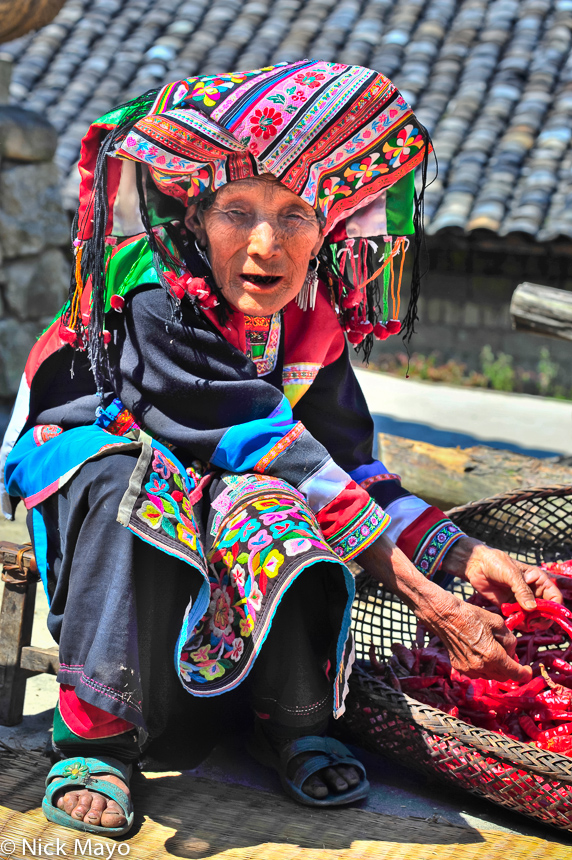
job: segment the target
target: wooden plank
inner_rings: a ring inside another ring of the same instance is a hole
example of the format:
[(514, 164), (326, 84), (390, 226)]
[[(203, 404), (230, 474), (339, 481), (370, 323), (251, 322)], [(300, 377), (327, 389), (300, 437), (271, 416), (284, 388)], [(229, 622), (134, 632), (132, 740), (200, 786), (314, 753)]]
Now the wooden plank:
[(514, 328), (519, 331), (526, 331), (572, 341), (572, 293), (567, 291), (538, 285), (526, 282), (519, 285), (513, 295), (510, 308), (511, 317)]
[(20, 668), (20, 664), (22, 648), (30, 644), (31, 638), (36, 590), (36, 582), (15, 585), (5, 582), (0, 611), (0, 725), (10, 726), (18, 723), (22, 720), (26, 681), (29, 674)]
[(486, 446), (476, 446), (465, 449), (440, 447), (399, 437), (381, 433), (379, 437), (380, 458), (389, 471), (400, 475), (404, 486), (414, 494), (444, 510), (499, 493), (523, 487), (569, 484), (572, 480), (572, 471), (569, 458), (557, 457), (543, 459), (526, 456), (509, 451), (493, 449)]
[(57, 647), (46, 648), (42, 648), (34, 646), (27, 646), (22, 648), (20, 663), (20, 667), (35, 674), (43, 673), (57, 675), (59, 668), (59, 653)]

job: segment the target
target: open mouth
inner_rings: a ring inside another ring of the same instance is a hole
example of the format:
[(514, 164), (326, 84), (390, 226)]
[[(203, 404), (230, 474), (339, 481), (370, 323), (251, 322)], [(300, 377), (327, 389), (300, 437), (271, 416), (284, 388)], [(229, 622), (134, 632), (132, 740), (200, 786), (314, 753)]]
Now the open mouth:
[(240, 276), (244, 283), (249, 283), (256, 286), (265, 287), (277, 285), (282, 280), (281, 276), (264, 275), (246, 274), (242, 274)]

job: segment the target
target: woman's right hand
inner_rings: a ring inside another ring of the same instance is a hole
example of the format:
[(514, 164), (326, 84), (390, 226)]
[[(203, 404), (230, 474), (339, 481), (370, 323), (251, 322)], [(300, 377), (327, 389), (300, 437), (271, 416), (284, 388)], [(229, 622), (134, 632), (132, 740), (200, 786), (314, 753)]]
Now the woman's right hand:
[(452, 667), (469, 676), (523, 682), (530, 680), (532, 676), (531, 667), (521, 666), (515, 661), (516, 639), (506, 626), (501, 617), (464, 601), (424, 577), (398, 547), (382, 534), (378, 540), (364, 551), (356, 560), (372, 577), (397, 596), (411, 608), (420, 622), (442, 641), (450, 656)]
[(470, 677), (485, 677), (495, 680), (511, 680), (524, 683), (532, 679), (532, 669), (528, 666), (522, 666), (514, 660), (516, 649), (516, 638), (507, 628), (502, 617), (474, 605), (465, 602), (454, 595), (436, 586), (438, 590), (432, 594), (429, 605), (423, 600), (413, 609), (420, 622), (439, 638), (448, 651), (453, 668)]

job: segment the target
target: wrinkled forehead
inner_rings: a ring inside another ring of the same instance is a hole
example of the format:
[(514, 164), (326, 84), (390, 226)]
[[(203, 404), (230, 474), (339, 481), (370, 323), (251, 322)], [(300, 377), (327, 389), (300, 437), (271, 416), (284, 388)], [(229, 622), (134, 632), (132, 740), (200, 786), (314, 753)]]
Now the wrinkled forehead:
[(252, 203), (253, 205), (262, 204), (276, 206), (293, 206), (297, 207), (316, 218), (316, 212), (309, 204), (291, 190), (272, 174), (267, 173), (256, 177), (250, 177), (229, 182), (217, 190), (210, 202), (223, 205), (227, 202), (240, 199)]

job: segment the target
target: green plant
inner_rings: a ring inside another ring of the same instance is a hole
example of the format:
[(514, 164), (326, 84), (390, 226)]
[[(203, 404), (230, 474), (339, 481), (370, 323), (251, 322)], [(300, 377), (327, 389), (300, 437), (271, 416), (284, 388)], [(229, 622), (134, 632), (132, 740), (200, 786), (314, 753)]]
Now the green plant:
[(559, 363), (551, 361), (549, 349), (543, 346), (540, 351), (540, 357), (537, 365), (538, 379), (538, 384), (542, 394), (548, 394), (553, 386), (553, 383), (557, 377), (560, 369)]
[(515, 371), (512, 365), (513, 360), (512, 356), (501, 352), (495, 357), (494, 353), (489, 345), (485, 345), (482, 350), (480, 355), (482, 371), (485, 376), (489, 381), (492, 388), (499, 391), (514, 391)]

